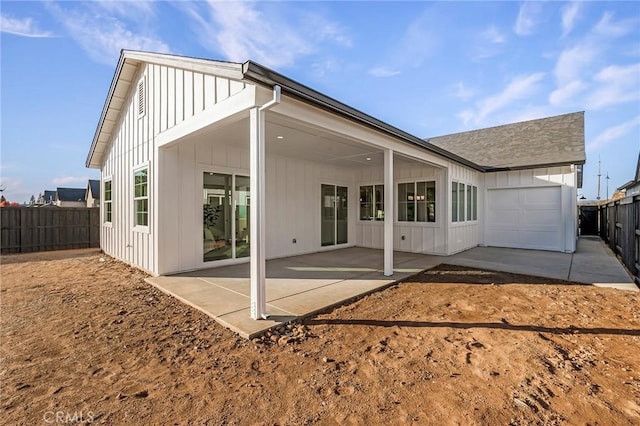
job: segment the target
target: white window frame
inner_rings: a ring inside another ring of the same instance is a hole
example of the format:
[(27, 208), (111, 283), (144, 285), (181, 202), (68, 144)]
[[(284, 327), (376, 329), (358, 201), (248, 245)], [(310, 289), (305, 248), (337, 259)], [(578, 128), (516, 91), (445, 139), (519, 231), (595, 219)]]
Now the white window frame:
[[(452, 224), (477, 222), (477, 196), (478, 186), (464, 181), (456, 180), (452, 180), (451, 183), (451, 204), (450, 202), (451, 210), (450, 220)], [(456, 218), (454, 221), (454, 215), (453, 192), (454, 184), (456, 189), (456, 205), (457, 209), (456, 214)], [(473, 192), (475, 188), (476, 197), (474, 199)], [(461, 187), (465, 187), (463, 191), (461, 191)]]
[[(439, 215), (437, 210), (438, 206), (438, 180), (433, 178), (413, 178), (409, 179), (405, 179), (394, 182), (396, 191), (395, 200), (395, 204), (394, 208), (396, 209), (395, 222), (403, 225), (438, 226), (439, 220)], [(430, 222), (428, 219), (428, 212), (425, 212), (427, 220), (425, 221), (419, 221), (417, 213), (417, 203), (416, 206), (414, 220), (400, 220), (400, 211), (399, 207), (400, 199), (399, 200), (400, 194), (399, 186), (402, 184), (414, 184), (414, 193), (417, 193), (417, 183), (434, 183), (434, 201), (433, 199), (435, 220)]]
[[(114, 192), (113, 178), (112, 176), (108, 176), (103, 178), (101, 188), (101, 205), (103, 214), (102, 221), (103, 225), (108, 227), (112, 227), (113, 221), (113, 213), (114, 215), (113, 206), (113, 190)], [(105, 196), (106, 196), (105, 186), (108, 181), (111, 186), (110, 191), (110, 195), (111, 199), (107, 201)], [(110, 208), (110, 217), (107, 221), (107, 206), (111, 207)]]
[[(377, 200), (375, 195), (376, 191), (375, 187), (382, 187), (383, 200), (384, 202), (384, 183), (364, 183), (358, 185), (358, 221), (366, 223), (373, 223), (377, 222), (381, 223), (384, 222), (384, 203), (382, 210), (382, 218), (375, 218)], [(372, 206), (374, 217), (371, 219), (362, 219), (362, 203), (360, 199), (361, 189), (361, 188), (365, 187), (372, 187), (373, 192), (372, 197)]]
[[(151, 171), (149, 161), (133, 168), (131, 177), (132, 181), (131, 187), (132, 189), (132, 211), (133, 219), (132, 217), (133, 229), (135, 231), (149, 233), (151, 217), (150, 210), (151, 204), (150, 193)], [(146, 188), (147, 186), (146, 196), (136, 197), (136, 186), (135, 179), (136, 173), (146, 169), (147, 171), (147, 177)], [(140, 201), (143, 200), (147, 200), (147, 225), (141, 225), (137, 224), (137, 216), (136, 201)]]

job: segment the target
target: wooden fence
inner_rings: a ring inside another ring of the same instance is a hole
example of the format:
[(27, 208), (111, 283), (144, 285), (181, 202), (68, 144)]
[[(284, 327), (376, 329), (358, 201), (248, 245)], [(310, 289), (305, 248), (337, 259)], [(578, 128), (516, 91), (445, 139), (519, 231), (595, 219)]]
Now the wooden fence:
[(611, 202), (605, 205), (600, 206), (600, 237), (610, 246), (613, 251), (621, 257), (622, 261), (635, 277), (636, 283), (640, 285), (640, 195), (633, 197), (629, 197)]
[(0, 248), (2, 254), (21, 253), (67, 249), (99, 247), (100, 229), (100, 217), (99, 208), (19, 207), (0, 208)]

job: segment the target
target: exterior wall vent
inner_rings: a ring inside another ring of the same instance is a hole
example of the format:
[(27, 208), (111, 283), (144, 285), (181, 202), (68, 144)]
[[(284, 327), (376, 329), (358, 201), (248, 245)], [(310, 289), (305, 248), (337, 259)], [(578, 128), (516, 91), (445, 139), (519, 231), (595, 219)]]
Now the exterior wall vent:
[(137, 89), (138, 114), (138, 118), (140, 118), (144, 116), (146, 112), (146, 104), (145, 99), (146, 101), (145, 92), (145, 80), (143, 79), (139, 81)]

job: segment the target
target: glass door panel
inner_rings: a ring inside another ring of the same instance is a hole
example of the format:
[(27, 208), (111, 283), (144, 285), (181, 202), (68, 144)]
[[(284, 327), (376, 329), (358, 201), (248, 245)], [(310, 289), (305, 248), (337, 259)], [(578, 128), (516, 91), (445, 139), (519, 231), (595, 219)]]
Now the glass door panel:
[(336, 208), (335, 186), (331, 185), (323, 185), (321, 187), (321, 246), (335, 245), (335, 212)]
[(249, 177), (243, 176), (235, 176), (235, 197), (236, 201), (235, 224), (235, 230), (236, 258), (247, 257), (250, 255), (249, 235), (250, 229), (249, 213), (250, 203), (250, 181)]
[(336, 186), (336, 217), (337, 221), (336, 226), (336, 240), (337, 244), (343, 244), (348, 242), (348, 208), (347, 197), (348, 189), (345, 187)]
[(321, 246), (327, 246), (339, 244), (343, 244), (348, 242), (348, 187), (343, 187), (323, 184), (321, 187)]
[(228, 175), (205, 172), (203, 176), (203, 245), (204, 261), (208, 261), (226, 259), (232, 258), (231, 219), (231, 202), (232, 176)]

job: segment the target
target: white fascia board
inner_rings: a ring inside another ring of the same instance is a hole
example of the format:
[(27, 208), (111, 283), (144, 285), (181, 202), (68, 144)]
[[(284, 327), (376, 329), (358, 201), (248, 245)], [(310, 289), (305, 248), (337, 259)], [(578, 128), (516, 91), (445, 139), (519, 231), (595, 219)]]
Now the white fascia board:
[[(86, 167), (100, 169), (103, 162), (102, 154), (104, 153), (112, 135), (113, 126), (116, 122), (112, 117), (119, 117), (124, 104), (124, 100), (116, 95), (116, 93), (128, 93), (132, 84), (133, 79), (138, 69), (139, 62), (128, 60), (123, 54), (120, 59), (100, 118), (94, 136), (91, 148), (86, 161)], [(105, 129), (105, 123), (109, 124)]]
[(281, 103), (272, 108), (273, 111), (310, 126), (320, 128), (329, 133), (368, 145), (381, 150), (391, 149), (397, 154), (427, 162), (435, 166), (446, 167), (450, 166), (450, 160), (438, 156), (423, 149), (416, 147), (387, 135), (314, 107), (308, 104), (291, 98), (283, 94)]
[(240, 63), (216, 61), (182, 56), (135, 51), (125, 50), (124, 54), (126, 58), (153, 64), (166, 66), (184, 70), (202, 73), (208, 75), (222, 77), (238, 81), (242, 81), (243, 77), (242, 64)]
[(249, 109), (256, 106), (256, 86), (252, 85), (248, 85), (243, 90), (224, 100), (207, 108), (199, 113), (156, 136), (156, 145), (159, 147), (168, 147), (177, 143), (182, 139), (205, 129), (214, 129), (217, 127), (234, 122), (249, 115)]

